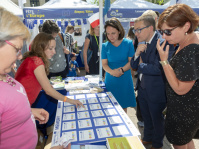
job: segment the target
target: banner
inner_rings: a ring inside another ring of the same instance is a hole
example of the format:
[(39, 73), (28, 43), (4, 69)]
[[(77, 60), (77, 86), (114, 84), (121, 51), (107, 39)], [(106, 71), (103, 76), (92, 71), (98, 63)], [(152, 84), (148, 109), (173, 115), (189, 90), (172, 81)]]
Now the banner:
[(99, 9), (98, 8), (86, 9), (67, 9), (69, 8), (61, 9), (43, 9), (29, 8), (27, 8), (27, 7), (23, 9), (24, 17), (26, 19), (63, 19), (68, 18), (66, 19), (75, 18), (88, 18), (94, 14), (95, 13), (99, 11)]

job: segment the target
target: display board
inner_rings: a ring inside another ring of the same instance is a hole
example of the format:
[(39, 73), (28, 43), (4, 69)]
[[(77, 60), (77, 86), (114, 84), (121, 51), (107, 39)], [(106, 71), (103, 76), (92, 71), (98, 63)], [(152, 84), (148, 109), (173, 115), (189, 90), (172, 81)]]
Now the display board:
[(137, 129), (114, 97), (109, 91), (104, 93), (88, 94), (82, 94), (70, 96), (67, 97), (80, 100), (83, 103), (84, 107), (79, 108), (75, 108), (75, 106), (70, 104), (59, 101), (58, 104), (56, 116), (54, 129), (52, 141), (52, 146), (60, 144), (58, 143), (62, 135), (67, 136), (73, 139), (72, 144), (83, 144), (102, 141), (105, 141), (107, 137), (115, 137), (132, 136), (136, 136), (141, 135)]

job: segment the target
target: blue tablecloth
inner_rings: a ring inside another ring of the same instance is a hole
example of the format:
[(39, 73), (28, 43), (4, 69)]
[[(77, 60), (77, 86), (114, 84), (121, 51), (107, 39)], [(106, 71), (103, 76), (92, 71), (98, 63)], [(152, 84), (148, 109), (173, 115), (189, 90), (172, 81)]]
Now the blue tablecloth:
[[(34, 108), (42, 108), (49, 112), (49, 119), (47, 123), (46, 124), (42, 124), (42, 125), (37, 122), (39, 121), (36, 121), (37, 128), (41, 130), (45, 136), (46, 134), (46, 128), (50, 126), (54, 123), (56, 114), (58, 100), (55, 99), (49, 96), (45, 93), (46, 92), (42, 90), (39, 94), (35, 102), (31, 107)], [(68, 92), (64, 89), (62, 90), (56, 90), (60, 93), (64, 95), (68, 94), (66, 93)]]

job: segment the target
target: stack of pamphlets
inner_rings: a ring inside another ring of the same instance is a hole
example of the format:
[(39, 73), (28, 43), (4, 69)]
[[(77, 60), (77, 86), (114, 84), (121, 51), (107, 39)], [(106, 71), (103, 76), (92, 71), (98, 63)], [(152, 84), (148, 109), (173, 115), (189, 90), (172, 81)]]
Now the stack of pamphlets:
[(50, 82), (52, 84), (53, 88), (57, 90), (64, 89), (65, 83), (62, 79), (62, 77), (60, 76), (56, 76), (58, 77), (51, 77)]

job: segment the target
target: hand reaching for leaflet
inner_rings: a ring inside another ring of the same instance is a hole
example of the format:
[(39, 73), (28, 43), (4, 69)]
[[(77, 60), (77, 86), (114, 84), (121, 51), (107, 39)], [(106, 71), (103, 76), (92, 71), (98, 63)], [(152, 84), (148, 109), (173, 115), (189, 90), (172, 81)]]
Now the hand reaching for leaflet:
[(76, 105), (76, 109), (78, 107), (84, 107), (84, 106), (79, 100), (75, 100), (67, 98), (67, 101), (65, 102), (69, 102), (68, 103)]

